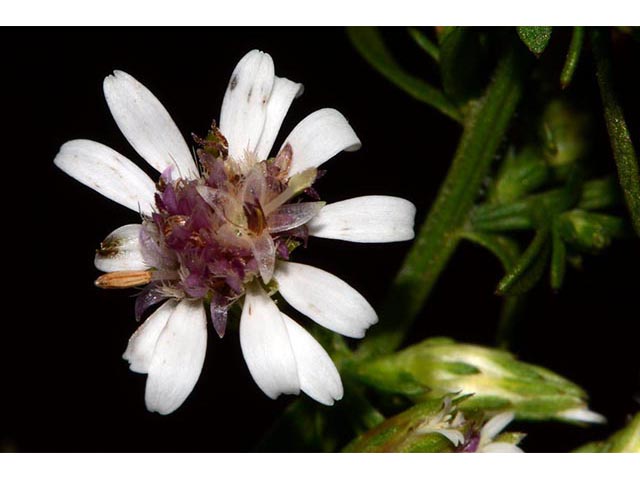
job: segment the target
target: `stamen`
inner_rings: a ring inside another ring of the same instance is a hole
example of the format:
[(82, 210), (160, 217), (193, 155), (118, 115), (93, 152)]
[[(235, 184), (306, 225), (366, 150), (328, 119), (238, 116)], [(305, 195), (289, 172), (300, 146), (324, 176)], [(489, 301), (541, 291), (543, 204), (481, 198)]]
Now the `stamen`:
[(148, 284), (151, 280), (152, 274), (150, 270), (143, 271), (120, 271), (107, 273), (102, 275), (95, 280), (95, 285), (100, 288), (107, 289), (118, 289), (129, 288)]

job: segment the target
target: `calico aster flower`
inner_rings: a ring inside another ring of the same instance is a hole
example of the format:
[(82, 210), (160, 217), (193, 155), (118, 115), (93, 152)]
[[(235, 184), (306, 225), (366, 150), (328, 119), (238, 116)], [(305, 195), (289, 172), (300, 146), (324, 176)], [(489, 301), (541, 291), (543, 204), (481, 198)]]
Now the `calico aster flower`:
[(197, 383), (203, 364), (207, 345), (207, 316), (220, 337), (224, 336), (229, 308), (242, 307), (239, 330), (242, 353), (253, 379), (268, 397), (304, 392), (320, 403), (330, 405), (343, 396), (342, 380), (328, 354), (306, 330), (280, 310), (272, 298), (276, 291), (296, 310), (326, 328), (348, 337), (361, 338), (378, 316), (361, 294), (336, 276), (314, 267), (289, 261), (291, 252), (311, 236), (359, 242), (389, 242), (413, 239), (414, 205), (403, 199), (385, 196), (364, 196), (326, 205), (312, 188), (319, 166), (341, 151), (356, 151), (362, 144), (342, 113), (326, 107), (307, 116), (293, 130), (273, 157), (269, 156), (284, 118), (294, 98), (301, 94), (303, 85), (275, 75), (271, 56), (253, 49), (240, 60), (231, 77), (221, 108), (219, 128), (214, 124), (206, 138), (193, 137), (199, 147), (195, 160), (172, 118), (156, 97), (132, 76), (118, 70), (104, 80), (104, 95), (117, 125), (138, 154), (161, 174), (156, 184), (133, 162), (108, 147), (86, 139), (64, 143), (54, 161), (64, 172), (107, 197), (141, 214), (141, 223), (122, 226), (106, 237), (95, 257), (95, 266), (105, 273), (95, 283), (104, 288), (144, 287), (135, 302), (138, 321), (149, 306), (164, 302), (133, 334), (124, 355), (132, 371), (147, 374), (145, 397), (147, 409), (168, 415), (181, 405)]

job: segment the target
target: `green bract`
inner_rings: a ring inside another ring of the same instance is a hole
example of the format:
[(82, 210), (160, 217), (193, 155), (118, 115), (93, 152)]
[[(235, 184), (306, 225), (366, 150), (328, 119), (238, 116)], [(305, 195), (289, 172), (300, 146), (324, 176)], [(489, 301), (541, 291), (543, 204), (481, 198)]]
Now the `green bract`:
[(461, 407), (462, 410), (479, 409), (489, 412), (513, 410), (519, 419), (573, 421), (570, 411), (587, 409), (587, 394), (583, 389), (561, 376), (541, 367), (519, 361), (511, 353), (481, 346), (457, 343), (447, 338), (434, 338), (422, 342), (399, 352), (359, 365), (354, 373), (361, 381), (378, 390), (388, 393), (405, 395), (415, 402), (441, 397), (446, 394), (473, 394)]

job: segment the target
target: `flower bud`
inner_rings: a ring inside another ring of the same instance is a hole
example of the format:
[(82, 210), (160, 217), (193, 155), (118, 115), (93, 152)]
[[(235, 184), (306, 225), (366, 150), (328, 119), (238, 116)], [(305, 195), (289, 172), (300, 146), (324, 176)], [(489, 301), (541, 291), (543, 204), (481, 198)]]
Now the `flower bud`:
[(445, 338), (433, 338), (396, 353), (362, 364), (355, 368), (355, 375), (363, 382), (381, 391), (405, 395), (415, 402), (419, 402), (453, 393), (474, 395), (464, 403), (463, 410), (477, 409), (489, 412), (512, 410), (518, 419), (545, 420), (551, 419), (575, 423), (599, 422), (605, 419), (587, 409), (587, 395), (581, 388), (568, 380), (546, 369), (519, 361), (510, 352), (467, 344), (461, 344)]
[(558, 223), (558, 227), (561, 235), (564, 240), (581, 250), (589, 252), (596, 252), (602, 250), (610, 244), (613, 238), (623, 236), (625, 232), (625, 224), (622, 219), (608, 215), (593, 213), (577, 209), (562, 214)]
[(554, 100), (548, 104), (542, 116), (540, 133), (544, 143), (545, 157), (548, 163), (555, 171), (558, 177), (563, 178), (568, 174), (573, 164), (584, 156), (588, 147), (588, 137), (590, 126), (589, 118), (583, 113), (578, 112), (562, 100)]

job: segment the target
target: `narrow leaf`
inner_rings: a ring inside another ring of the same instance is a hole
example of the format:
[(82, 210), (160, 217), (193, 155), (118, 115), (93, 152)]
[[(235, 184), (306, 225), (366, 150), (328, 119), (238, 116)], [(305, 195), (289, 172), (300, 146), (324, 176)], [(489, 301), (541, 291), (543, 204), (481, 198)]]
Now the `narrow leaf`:
[(485, 248), (495, 255), (500, 261), (505, 271), (506, 272), (512, 269), (516, 262), (520, 254), (520, 250), (516, 241), (508, 237), (494, 234), (470, 231), (463, 231), (460, 235), (464, 238)]
[(538, 26), (527, 26), (525, 27), (521, 26), (517, 28), (518, 34), (529, 50), (537, 56), (541, 55), (545, 49), (551, 37), (552, 27)]
[(409, 27), (408, 31), (410, 35), (419, 47), (429, 55), (437, 62), (439, 62), (440, 54), (439, 47), (428, 38), (427, 35), (417, 28)]
[(498, 285), (496, 293), (500, 295), (519, 295), (531, 289), (539, 280), (542, 276), (549, 256), (549, 230), (543, 228), (538, 231), (527, 249), (520, 258), (512, 270), (505, 275)]
[(421, 79), (410, 74), (400, 67), (386, 46), (378, 29), (374, 27), (349, 27), (347, 31), (351, 41), (358, 51), (370, 65), (396, 86), (406, 92), (415, 99), (430, 105), (457, 122), (461, 122), (462, 118), (461, 114), (456, 108), (446, 97), (443, 92)]
[(562, 70), (560, 78), (561, 85), (563, 89), (569, 85), (572, 79), (578, 64), (584, 41), (584, 27), (574, 27), (571, 41), (563, 69)]
[(635, 231), (640, 237), (640, 175), (638, 162), (628, 128), (624, 118), (622, 107), (619, 102), (614, 89), (612, 64), (610, 58), (610, 49), (609, 40), (602, 29), (592, 29), (590, 33), (591, 45), (596, 62), (598, 83), (600, 88), (606, 123), (614, 158), (617, 166), (619, 181), (622, 189)]
[(606, 177), (606, 178), (591, 180), (584, 183), (580, 199), (575, 208), (585, 210), (597, 210), (617, 206), (623, 203), (622, 195), (617, 180), (613, 177)]

